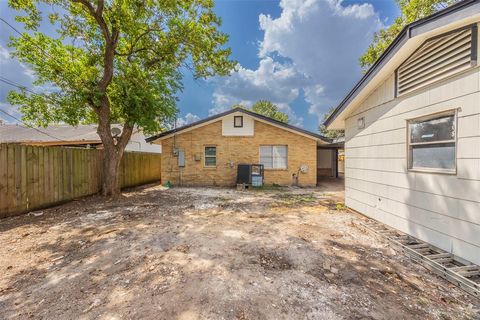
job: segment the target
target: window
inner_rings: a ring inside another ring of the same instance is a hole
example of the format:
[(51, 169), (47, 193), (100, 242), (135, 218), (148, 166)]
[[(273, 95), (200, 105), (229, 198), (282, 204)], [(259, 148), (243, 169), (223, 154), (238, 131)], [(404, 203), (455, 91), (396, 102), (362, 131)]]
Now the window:
[(243, 116), (234, 116), (234, 127), (237, 128), (243, 127)]
[(275, 145), (271, 146), (260, 146), (260, 164), (263, 164), (265, 169), (286, 169), (287, 167), (288, 151), (288, 147), (284, 145)]
[(456, 167), (456, 140), (455, 133), (456, 129), (455, 112), (451, 112), (414, 119), (408, 121), (408, 140), (409, 144), (408, 149), (408, 168), (411, 169), (429, 170), (450, 173), (455, 173)]
[(216, 166), (216, 147), (214, 146), (206, 146), (205, 149), (205, 166), (209, 166), (212, 167)]

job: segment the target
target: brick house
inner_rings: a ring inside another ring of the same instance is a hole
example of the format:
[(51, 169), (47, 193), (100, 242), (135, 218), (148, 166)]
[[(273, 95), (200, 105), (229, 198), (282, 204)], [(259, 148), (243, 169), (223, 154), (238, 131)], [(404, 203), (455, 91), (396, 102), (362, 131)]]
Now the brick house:
[[(228, 111), (185, 126), (170, 130), (149, 138), (145, 141), (162, 145), (162, 182), (169, 181), (175, 185), (192, 186), (212, 185), (223, 186), (233, 186), (236, 182), (238, 164), (263, 164), (265, 169), (264, 176), (266, 184), (313, 186), (317, 185), (317, 174), (331, 176), (336, 176), (336, 148), (332, 147), (328, 139), (320, 135), (264, 116), (241, 108), (235, 108)], [(330, 169), (318, 168), (319, 163), (324, 164), (330, 156)], [(300, 166), (306, 167), (306, 172), (301, 172)]]

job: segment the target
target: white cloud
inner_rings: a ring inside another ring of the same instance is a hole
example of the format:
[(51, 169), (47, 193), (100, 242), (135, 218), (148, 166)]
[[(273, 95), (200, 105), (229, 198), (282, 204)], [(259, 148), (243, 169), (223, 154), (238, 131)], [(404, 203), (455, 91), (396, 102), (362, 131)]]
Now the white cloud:
[(241, 67), (229, 77), (222, 78), (217, 80), (217, 85), (213, 95), (215, 108), (210, 110), (210, 114), (214, 114), (220, 112), (225, 111), (233, 105), (239, 103), (243, 105), (248, 106), (259, 100), (264, 99), (271, 101), (277, 105), (284, 104), (288, 104), (298, 97), (300, 88), (304, 85), (308, 84), (309, 80), (305, 74), (299, 73), (293, 65), (280, 63), (275, 61), (270, 57), (264, 57), (260, 62), (257, 70), (252, 70)]
[(184, 117), (177, 118), (177, 127), (180, 127), (200, 120), (200, 117), (191, 113), (189, 113)]
[[(9, 50), (0, 44), (0, 65), (2, 65), (2, 75), (16, 78), (22, 75), (28, 76), (27, 80), (31, 83), (35, 77), (34, 72), (31, 68), (24, 64), (19, 62), (16, 58), (12, 57)], [(16, 74), (12, 72), (9, 72), (10, 70), (19, 71), (21, 70), (21, 74)]]
[(171, 120), (173, 121), (166, 122), (163, 124), (167, 130), (171, 130), (172, 129), (181, 127), (200, 120), (201, 119), (200, 117), (196, 115), (191, 113), (186, 113), (188, 114), (183, 117), (179, 117), (174, 120), (176, 120), (176, 124), (175, 126), (175, 121)]
[[(15, 85), (11, 85), (0, 81), (0, 108), (19, 119), (23, 116), (20, 110), (20, 106), (12, 106), (7, 101), (7, 96), (10, 91), (16, 91), (21, 90), (16, 86), (25, 87), (37, 93), (49, 93), (59, 89), (52, 84), (34, 85), (35, 75), (34, 71), (27, 65), (18, 61), (15, 57), (12, 57), (8, 49), (0, 44), (0, 75)], [(0, 112), (0, 115), (5, 122), (19, 122), (12, 118)]]
[(289, 119), (289, 123), (296, 126), (302, 126), (304, 118), (300, 116), (295, 113), (292, 107), (289, 106), (289, 104), (283, 103), (278, 103), (276, 104), (279, 110), (288, 115)]
[(9, 51), (4, 47), (1, 44), (0, 47), (0, 64), (5, 64), (9, 62), (11, 58), (10, 57)]
[(23, 69), (23, 74), (28, 77), (29, 81), (32, 82), (35, 80), (35, 72), (31, 68), (26, 65), (22, 63), (20, 63), (20, 65)]
[[(0, 45), (0, 66), (1, 76), (12, 82), (17, 85), (24, 86), (33, 90), (39, 90), (40, 93), (45, 87), (37, 87), (32, 84), (35, 78), (33, 71), (26, 65), (20, 62), (15, 58), (11, 56), (9, 50), (4, 46)], [(3, 82), (0, 82), (0, 102), (4, 106), (8, 104), (6, 98), (9, 91), (14, 90), (18, 90), (18, 88), (14, 86), (7, 84)]]
[[(358, 59), (371, 42), (373, 33), (382, 27), (382, 22), (371, 4), (366, 3), (345, 6), (341, 0), (281, 0), (280, 5), (282, 12), (278, 19), (262, 13), (259, 17), (260, 28), (264, 31), (264, 36), (259, 45), (260, 66), (255, 71), (241, 67), (231, 77), (218, 81), (213, 97), (216, 108), (210, 112), (217, 112), (228, 105), (244, 102), (250, 103), (259, 99), (267, 99), (279, 105), (289, 105), (297, 98), (302, 90), (309, 107), (309, 113), (321, 119), (323, 113), (340, 100), (361, 76), (361, 70), (358, 64)], [(295, 110), (289, 111), (295, 116)]]
[[(15, 118), (19, 119), (21, 118), (21, 114), (18, 108), (17, 107), (5, 102), (0, 102), (0, 108), (3, 112), (0, 112), (0, 120), (1, 120), (6, 123), (18, 123), (18, 122)], [(9, 115), (16, 117), (14, 118), (7, 115)], [(3, 113), (6, 112), (7, 114)]]

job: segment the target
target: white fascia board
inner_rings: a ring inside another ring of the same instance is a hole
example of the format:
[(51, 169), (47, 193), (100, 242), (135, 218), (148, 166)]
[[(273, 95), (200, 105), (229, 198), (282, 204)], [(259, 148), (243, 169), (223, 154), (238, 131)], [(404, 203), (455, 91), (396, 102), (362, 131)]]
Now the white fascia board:
[[(404, 61), (420, 46), (429, 38), (454, 30), (461, 27), (480, 22), (480, 14), (471, 15), (465, 17), (466, 13), (459, 12), (453, 17), (447, 17), (439, 19), (431, 23), (417, 27), (411, 30), (410, 38), (405, 40), (404, 44), (400, 46), (396, 52), (387, 60), (383, 64), (369, 82), (356, 95), (336, 118), (328, 125), (327, 129), (344, 129), (346, 119), (366, 98), (392, 74), (393, 74), (400, 64)], [(452, 21), (445, 25), (446, 21)], [(480, 1), (478, 5), (480, 8)]]

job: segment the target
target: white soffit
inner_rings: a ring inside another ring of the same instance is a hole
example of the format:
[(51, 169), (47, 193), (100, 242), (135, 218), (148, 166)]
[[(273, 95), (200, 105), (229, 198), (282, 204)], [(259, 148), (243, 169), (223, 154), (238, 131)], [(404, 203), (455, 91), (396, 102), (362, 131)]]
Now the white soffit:
[(345, 129), (345, 120), (365, 99), (391, 75), (392, 75), (399, 66), (420, 46), (429, 38), (472, 24), (478, 23), (480, 20), (480, 14), (476, 14), (464, 19), (456, 21), (447, 25), (433, 29), (427, 30), (423, 33), (415, 32), (412, 31), (412, 38), (408, 39), (388, 61), (353, 99), (348, 104), (340, 114), (328, 125), (328, 129)]

